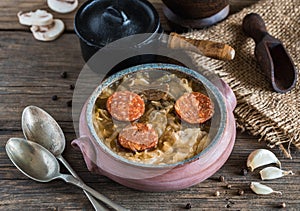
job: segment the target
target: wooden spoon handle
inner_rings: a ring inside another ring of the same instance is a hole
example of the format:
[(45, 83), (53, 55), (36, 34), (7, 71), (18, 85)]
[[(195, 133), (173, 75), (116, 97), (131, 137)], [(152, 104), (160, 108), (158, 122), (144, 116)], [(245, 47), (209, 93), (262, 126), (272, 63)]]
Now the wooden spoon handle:
[(173, 49), (183, 49), (190, 50), (194, 52), (203, 54), (205, 56), (216, 59), (221, 60), (231, 60), (234, 58), (235, 54), (235, 50), (230, 46), (226, 44), (222, 43), (205, 40), (200, 40), (188, 38), (185, 37), (173, 32), (173, 33), (170, 34), (168, 42), (168, 46)]
[(260, 15), (256, 13), (251, 13), (247, 15), (246, 15), (243, 20), (243, 25), (242, 23), (243, 30), (246, 34), (248, 36), (254, 39), (254, 40), (256, 44), (260, 42), (268, 33), (264, 21)]

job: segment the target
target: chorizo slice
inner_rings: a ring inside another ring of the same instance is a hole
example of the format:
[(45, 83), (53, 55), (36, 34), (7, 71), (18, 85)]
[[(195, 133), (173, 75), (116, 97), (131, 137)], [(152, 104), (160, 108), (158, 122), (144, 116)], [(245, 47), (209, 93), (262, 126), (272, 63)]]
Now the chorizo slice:
[(214, 111), (214, 107), (213, 103), (209, 97), (199, 92), (190, 92), (192, 93), (187, 93), (183, 95), (176, 101), (175, 106), (175, 110), (181, 119), (187, 122), (192, 124), (203, 123), (208, 120), (213, 116)]
[(142, 98), (138, 95), (132, 92), (128, 91), (118, 91), (111, 95), (108, 99), (106, 105), (107, 109), (113, 118), (114, 118), (121, 121), (133, 121), (139, 118), (144, 114), (145, 110), (145, 104)]
[(143, 151), (147, 149), (151, 149), (157, 147), (158, 141), (158, 135), (154, 129), (151, 124), (138, 123), (134, 123), (126, 127), (119, 133), (118, 140), (119, 144), (123, 147), (127, 149), (129, 149), (133, 151)]

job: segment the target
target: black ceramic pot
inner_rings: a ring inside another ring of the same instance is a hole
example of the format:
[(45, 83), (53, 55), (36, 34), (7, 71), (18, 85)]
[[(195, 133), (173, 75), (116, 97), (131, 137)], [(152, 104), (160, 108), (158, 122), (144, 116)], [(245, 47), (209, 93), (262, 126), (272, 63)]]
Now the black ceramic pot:
[[(89, 0), (80, 7), (76, 14), (74, 24), (75, 31), (80, 40), (80, 44), (83, 58), (86, 62), (100, 49), (108, 44), (121, 38), (136, 34), (145, 34), (149, 35), (144, 40), (140, 40), (140, 46), (147, 45), (153, 39), (157, 39), (157, 35), (163, 32), (161, 26), (158, 14), (152, 4), (145, 0)], [(138, 56), (130, 60), (134, 64), (130, 65), (124, 63), (121, 68), (143, 63), (143, 60), (151, 62), (151, 58), (146, 56), (142, 57)], [(115, 50), (119, 51), (123, 49), (121, 47)], [(110, 53), (114, 56), (114, 52), (107, 52)], [(128, 61), (124, 62), (128, 64)]]

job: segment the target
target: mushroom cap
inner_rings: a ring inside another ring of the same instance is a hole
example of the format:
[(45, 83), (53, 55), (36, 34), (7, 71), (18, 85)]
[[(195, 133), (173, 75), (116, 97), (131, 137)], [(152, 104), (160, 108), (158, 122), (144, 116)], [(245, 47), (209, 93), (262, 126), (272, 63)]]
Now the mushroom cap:
[(77, 8), (78, 4), (78, 0), (47, 0), (47, 5), (48, 3), (49, 8), (56, 12), (61, 13), (68, 13), (73, 11)]
[(54, 19), (52, 24), (51, 24), (47, 26), (32, 26), (30, 29), (32, 32), (35, 39), (42, 41), (50, 41), (54, 40), (60, 36), (63, 32), (65, 27), (63, 21), (59, 19)]
[(34, 25), (38, 26), (42, 26), (49, 25), (53, 22), (53, 15), (45, 10), (41, 10), (39, 9), (33, 12), (32, 11), (28, 12), (23, 12), (21, 11), (17, 14), (19, 21), (20, 24), (30, 26)]

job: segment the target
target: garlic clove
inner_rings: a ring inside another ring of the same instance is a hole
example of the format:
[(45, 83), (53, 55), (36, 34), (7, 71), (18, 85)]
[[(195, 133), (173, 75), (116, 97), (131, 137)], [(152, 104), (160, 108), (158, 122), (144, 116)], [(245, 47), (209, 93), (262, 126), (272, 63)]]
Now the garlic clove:
[(47, 0), (47, 5), (48, 3), (49, 8), (56, 12), (61, 13), (68, 13), (73, 11), (77, 8), (78, 4), (78, 0)]
[(49, 25), (45, 26), (32, 26), (30, 29), (32, 32), (35, 39), (42, 41), (51, 41), (57, 38), (63, 33), (64, 29), (64, 22), (59, 19), (54, 19), (53, 23)]
[(268, 167), (266, 168), (265, 168), (259, 172), (261, 176), (261, 179), (264, 180), (270, 180), (280, 178), (287, 175), (293, 175), (295, 174), (291, 171), (285, 171), (280, 169), (276, 167)]
[(277, 193), (281, 195), (282, 195), (282, 192), (278, 191), (274, 191), (273, 189), (268, 186), (262, 184), (258, 182), (251, 182), (250, 187), (253, 192), (259, 195), (265, 195), (273, 193)]
[(281, 164), (277, 157), (276, 158), (275, 154), (270, 151), (266, 149), (258, 149), (254, 151), (248, 156), (247, 163), (247, 167), (252, 171), (257, 168), (259, 167), (273, 163), (276, 163), (281, 169)]
[(34, 12), (30, 11), (31, 12), (23, 12), (21, 11), (17, 14), (19, 21), (20, 24), (30, 26), (34, 25), (39, 26), (50, 25), (53, 21), (53, 16), (52, 14), (47, 12), (48, 11), (38, 9)]

